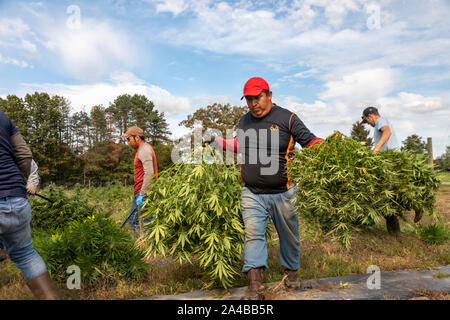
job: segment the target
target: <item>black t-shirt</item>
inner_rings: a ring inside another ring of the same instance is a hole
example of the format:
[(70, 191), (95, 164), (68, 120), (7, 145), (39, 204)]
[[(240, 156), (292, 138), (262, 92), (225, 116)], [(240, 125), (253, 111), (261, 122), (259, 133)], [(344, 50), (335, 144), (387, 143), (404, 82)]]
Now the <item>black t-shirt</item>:
[(316, 136), (310, 132), (297, 115), (288, 110), (273, 104), (271, 111), (262, 118), (254, 118), (249, 111), (240, 119), (237, 136), (241, 158), (241, 175), (246, 187), (256, 194), (272, 194), (284, 192), (289, 189), (290, 179), (286, 168), (289, 160), (289, 155), (294, 149), (295, 143), (298, 142), (302, 147), (306, 147)]
[(18, 161), (11, 142), (11, 136), (17, 133), (18, 130), (5, 113), (0, 110), (0, 198), (11, 196), (12, 197), (26, 197), (26, 191), (24, 178), (18, 166)]

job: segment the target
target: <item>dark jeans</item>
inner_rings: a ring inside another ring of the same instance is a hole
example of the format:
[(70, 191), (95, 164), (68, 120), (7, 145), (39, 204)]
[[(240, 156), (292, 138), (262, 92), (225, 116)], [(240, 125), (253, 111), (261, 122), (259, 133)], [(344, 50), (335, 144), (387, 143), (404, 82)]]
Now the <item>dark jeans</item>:
[(146, 210), (142, 210), (136, 205), (136, 200), (140, 193), (136, 193), (138, 194), (134, 195), (130, 211), (130, 218), (128, 222), (134, 234), (140, 234), (144, 231), (144, 227), (143, 229), (145, 223), (151, 221), (152, 217), (150, 217), (144, 220), (140, 217), (145, 211)]

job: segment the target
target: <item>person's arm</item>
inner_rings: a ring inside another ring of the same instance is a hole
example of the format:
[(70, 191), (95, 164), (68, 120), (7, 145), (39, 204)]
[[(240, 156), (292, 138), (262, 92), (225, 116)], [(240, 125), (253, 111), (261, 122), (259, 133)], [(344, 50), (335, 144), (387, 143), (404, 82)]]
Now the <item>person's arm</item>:
[(150, 182), (154, 173), (153, 162), (153, 153), (151, 148), (147, 145), (140, 148), (138, 157), (140, 161), (141, 161), (143, 165), (144, 173), (143, 183), (140, 191), (140, 195), (145, 196), (146, 196), (148, 187), (150, 186)]
[(239, 147), (238, 143), (237, 138), (231, 139), (227, 139), (219, 138), (219, 137), (214, 140), (219, 149), (223, 150), (227, 150), (232, 151), (236, 153), (239, 152)]
[(21, 134), (18, 132), (11, 136), (11, 143), (15, 151), (19, 164), (19, 168), (23, 175), (26, 181), (29, 176), (31, 171), (31, 167), (32, 155), (31, 151), (24, 140)]
[(321, 142), (323, 139), (315, 136), (304, 124), (296, 114), (293, 114), (290, 119), (289, 124), (289, 128), (295, 142), (298, 142), (302, 148), (307, 148), (314, 144)]
[(391, 131), (389, 127), (389, 126), (386, 125), (382, 127), (381, 126), (380, 130), (382, 133), (382, 135), (379, 141), (375, 146), (373, 150), (375, 152), (376, 152), (380, 151), (383, 146), (389, 139), (391, 135)]
[(305, 147), (306, 148), (307, 148), (317, 143), (320, 143), (324, 141), (324, 139), (322, 138), (317, 137), (315, 138), (308, 143)]

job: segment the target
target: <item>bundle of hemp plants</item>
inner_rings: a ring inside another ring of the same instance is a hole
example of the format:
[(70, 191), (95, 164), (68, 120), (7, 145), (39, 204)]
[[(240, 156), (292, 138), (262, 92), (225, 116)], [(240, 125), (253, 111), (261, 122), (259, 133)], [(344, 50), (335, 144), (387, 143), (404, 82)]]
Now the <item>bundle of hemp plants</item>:
[(336, 131), (322, 143), (314, 145), (297, 153), (288, 165), (289, 174), (298, 185), (297, 192), (297, 204), (298, 212), (311, 227), (319, 225), (322, 230), (340, 243), (343, 248), (350, 248), (351, 232), (363, 229), (368, 230), (378, 222), (380, 218), (385, 218), (388, 227), (391, 220), (403, 216), (404, 211), (412, 209), (425, 211), (436, 219), (440, 215), (435, 209), (435, 195), (438, 185), (433, 169), (425, 163), (423, 158), (416, 157), (406, 152), (388, 151), (374, 152), (353, 139)]
[(180, 263), (187, 262), (192, 263), (194, 258), (208, 277), (208, 288), (217, 285), (227, 288), (231, 286), (235, 278), (240, 272), (241, 255), (243, 250), (244, 236), (243, 223), (240, 207), (241, 182), (239, 169), (234, 164), (214, 163), (202, 162), (198, 164), (186, 163), (175, 165), (166, 170), (159, 173), (157, 179), (152, 181), (148, 191), (148, 195), (144, 205), (142, 219), (153, 217), (144, 227), (145, 233), (140, 244), (144, 244), (147, 257), (151, 255), (169, 255)]

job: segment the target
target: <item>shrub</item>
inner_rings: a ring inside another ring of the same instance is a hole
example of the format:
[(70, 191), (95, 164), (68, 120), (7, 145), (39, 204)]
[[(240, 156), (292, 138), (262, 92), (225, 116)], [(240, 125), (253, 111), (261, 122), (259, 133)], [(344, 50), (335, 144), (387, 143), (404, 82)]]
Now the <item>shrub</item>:
[(144, 253), (135, 247), (133, 238), (127, 231), (123, 230), (111, 219), (104, 215), (90, 216), (86, 221), (72, 221), (64, 230), (57, 230), (54, 234), (43, 230), (36, 230), (33, 241), (35, 247), (46, 263), (52, 277), (62, 282), (68, 278), (66, 271), (70, 265), (77, 265), (81, 271), (81, 281), (88, 284), (101, 280), (114, 280), (120, 278), (140, 280), (145, 276), (149, 266), (143, 261)]
[(70, 197), (63, 188), (52, 185), (45, 189), (45, 197), (55, 200), (54, 204), (49, 202), (36, 196), (30, 201), (32, 216), (33, 227), (46, 230), (55, 230), (64, 228), (73, 221), (84, 221), (88, 216), (92, 216), (95, 208), (89, 205), (87, 196), (84, 193), (80, 192), (80, 186), (76, 185)]
[(418, 234), (420, 239), (429, 244), (434, 245), (439, 245), (445, 243), (449, 238), (450, 240), (450, 230), (448, 230), (445, 226), (436, 224), (432, 224), (428, 226), (418, 225)]

